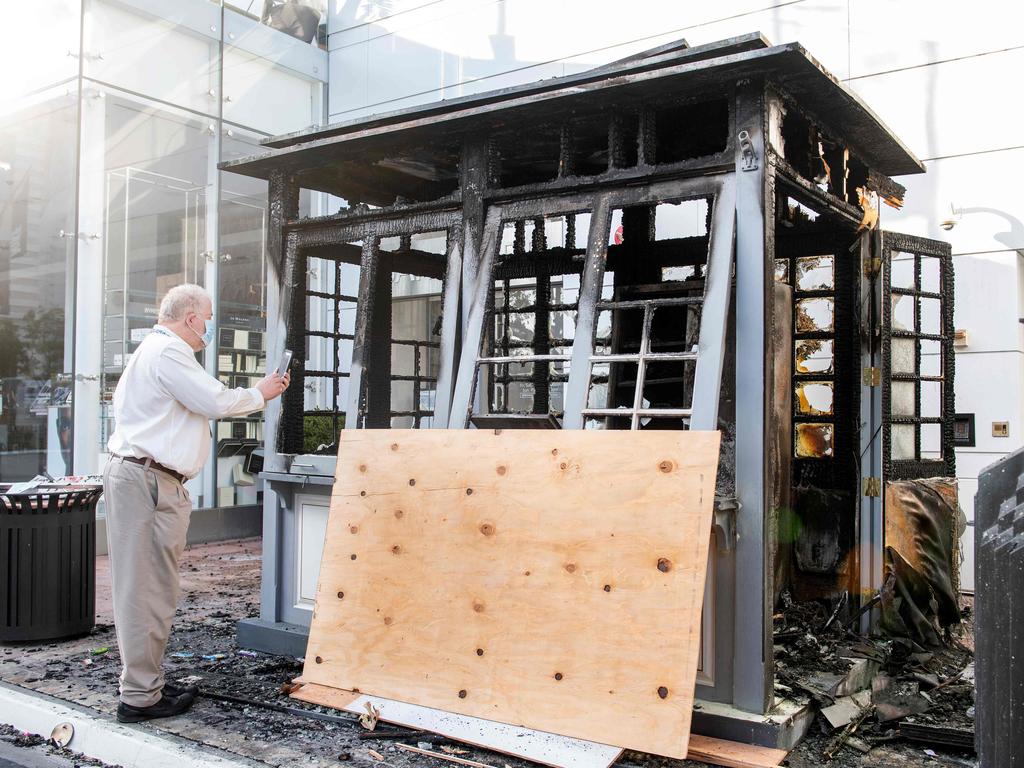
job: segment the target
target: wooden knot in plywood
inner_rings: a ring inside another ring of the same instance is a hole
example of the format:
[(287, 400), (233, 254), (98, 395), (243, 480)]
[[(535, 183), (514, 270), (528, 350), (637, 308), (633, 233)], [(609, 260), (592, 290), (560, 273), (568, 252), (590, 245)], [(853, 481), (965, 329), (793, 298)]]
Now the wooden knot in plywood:
[(665, 473), (669, 473), (673, 471), (674, 465), (672, 461), (668, 460), (663, 460), (658, 465), (661, 472)]
[(398, 451), (399, 449), (399, 444), (397, 443), (392, 443), (389, 448), (393, 451)]
[(367, 465), (365, 464), (360, 464), (358, 469), (360, 473), (365, 473), (367, 470)]
[(672, 569), (672, 565), (671, 561), (663, 557), (658, 559), (657, 563), (657, 567), (660, 572), (667, 573)]
[(389, 616), (385, 616), (383, 620), (383, 622), (386, 626), (390, 626), (393, 622), (393, 618)]
[(499, 465), (496, 469), (497, 474), (500, 476), (504, 476), (507, 472), (507, 468), (503, 465)]
[(400, 509), (396, 510), (395, 509), (394, 515), (396, 519), (401, 519), (404, 515), (404, 511)]
[(357, 534), (359, 529), (357, 525), (350, 525), (349, 528), (351, 534)]
[(481, 533), (485, 536), (490, 536), (494, 534), (496, 529), (495, 525), (491, 522), (485, 522), (480, 525), (479, 529)]
[(577, 567), (575, 563), (567, 563), (564, 567), (568, 573), (573, 573), (576, 571)]
[(473, 610), (478, 613), (481, 613), (485, 611), (485, 605), (481, 602), (478, 601), (473, 603)]

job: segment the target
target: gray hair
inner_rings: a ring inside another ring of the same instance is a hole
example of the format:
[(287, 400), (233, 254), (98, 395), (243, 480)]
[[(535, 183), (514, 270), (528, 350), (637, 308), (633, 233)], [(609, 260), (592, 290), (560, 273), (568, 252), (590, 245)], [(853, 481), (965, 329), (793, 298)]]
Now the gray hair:
[(210, 295), (204, 288), (198, 285), (185, 283), (171, 288), (165, 295), (160, 304), (158, 314), (158, 323), (176, 322), (182, 319), (190, 312), (201, 313), (204, 301), (210, 300)]

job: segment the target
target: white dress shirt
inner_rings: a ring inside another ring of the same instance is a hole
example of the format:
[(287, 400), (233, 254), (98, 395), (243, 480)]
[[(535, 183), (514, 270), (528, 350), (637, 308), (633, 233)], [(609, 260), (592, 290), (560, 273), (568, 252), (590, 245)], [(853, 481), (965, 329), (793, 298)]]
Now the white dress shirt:
[(108, 450), (115, 455), (149, 458), (192, 479), (200, 472), (209, 454), (211, 441), (209, 420), (244, 415), (260, 410), (266, 405), (258, 388), (228, 389), (223, 383), (208, 374), (198, 362), (191, 347), (173, 332), (158, 325), (145, 337), (127, 364), (114, 393), (113, 406), (116, 427), (108, 442)]

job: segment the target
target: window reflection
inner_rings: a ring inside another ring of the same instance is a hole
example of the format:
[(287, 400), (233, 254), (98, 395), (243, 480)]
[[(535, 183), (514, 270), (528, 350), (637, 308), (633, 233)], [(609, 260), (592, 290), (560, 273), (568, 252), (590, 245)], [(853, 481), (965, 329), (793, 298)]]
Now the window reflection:
[(45, 471), (58, 476), (69, 472), (72, 429), (70, 399), (70, 345), (66, 305), (69, 273), (75, 255), (74, 214), (76, 110), (74, 102), (61, 95), (4, 117), (0, 124), (0, 483), (27, 480)]

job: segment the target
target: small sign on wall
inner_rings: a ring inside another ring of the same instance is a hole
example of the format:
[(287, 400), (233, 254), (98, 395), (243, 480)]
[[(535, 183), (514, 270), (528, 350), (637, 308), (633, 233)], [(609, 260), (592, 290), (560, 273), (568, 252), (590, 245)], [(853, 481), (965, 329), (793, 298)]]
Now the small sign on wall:
[(992, 437), (1009, 437), (1009, 427), (1008, 422), (992, 422)]

